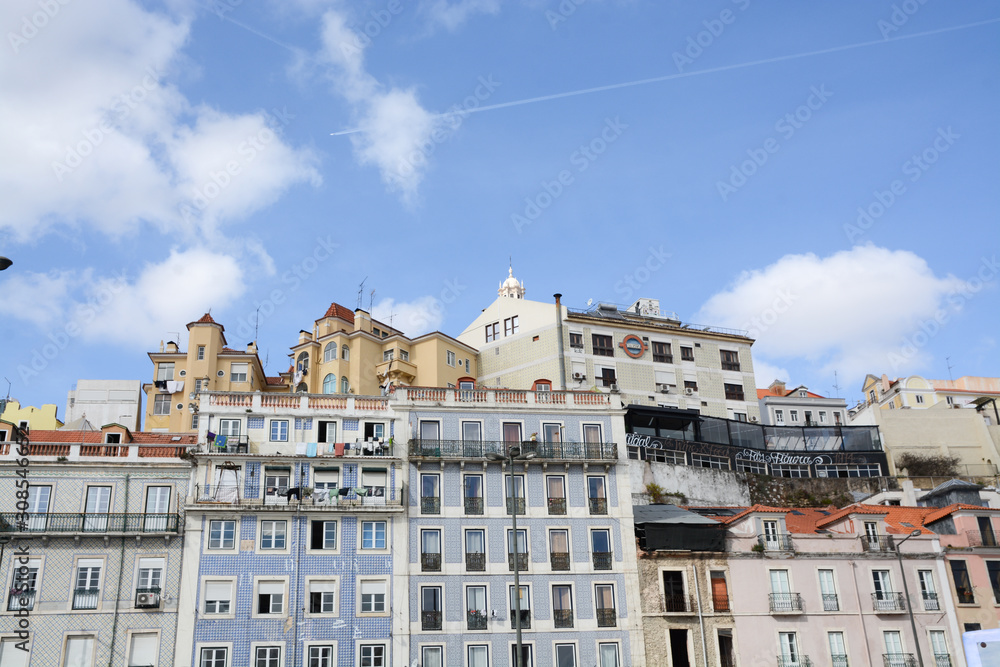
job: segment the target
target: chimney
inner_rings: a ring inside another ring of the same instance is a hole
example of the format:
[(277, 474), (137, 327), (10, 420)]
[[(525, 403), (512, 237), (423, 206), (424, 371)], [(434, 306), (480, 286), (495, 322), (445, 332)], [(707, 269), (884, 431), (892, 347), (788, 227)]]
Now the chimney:
[(782, 394), (782, 395), (786, 393), (786, 386), (784, 382), (777, 379), (775, 379), (768, 388), (769, 391), (776, 394)]
[(249, 354), (256, 354), (257, 352), (257, 347), (256, 342), (251, 342), (247, 344), (246, 352)]
[(166, 344), (166, 351), (169, 353), (174, 353), (178, 352), (178, 346), (176, 342), (172, 341), (168, 341)]
[(564, 342), (563, 338), (564, 334), (561, 307), (561, 293), (554, 294), (556, 312), (557, 334), (557, 346), (559, 362), (559, 378), (558, 389), (562, 390), (566, 390), (566, 376), (565, 361)]

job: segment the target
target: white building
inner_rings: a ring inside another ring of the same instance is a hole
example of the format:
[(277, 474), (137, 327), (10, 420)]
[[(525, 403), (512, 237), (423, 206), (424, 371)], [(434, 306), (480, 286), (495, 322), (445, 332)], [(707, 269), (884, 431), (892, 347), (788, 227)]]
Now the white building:
[(810, 391), (803, 385), (788, 390), (784, 382), (776, 380), (766, 389), (757, 389), (757, 396), (760, 407), (761, 420), (764, 425), (785, 426), (810, 426), (841, 425), (847, 423), (847, 413), (846, 400), (841, 398), (827, 398)]
[(77, 380), (76, 388), (68, 392), (65, 420), (67, 424), (85, 416), (88, 421), (98, 427), (113, 423), (118, 423), (134, 431), (140, 431), (142, 394), (140, 380), (84, 380)]

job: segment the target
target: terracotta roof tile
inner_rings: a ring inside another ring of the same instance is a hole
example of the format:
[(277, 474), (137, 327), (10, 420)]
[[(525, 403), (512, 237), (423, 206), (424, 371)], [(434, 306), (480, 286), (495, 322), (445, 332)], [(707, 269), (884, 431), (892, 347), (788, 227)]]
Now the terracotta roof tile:
[[(758, 389), (756, 390), (758, 399), (762, 399), (768, 397), (789, 397), (794, 392), (798, 390), (797, 388), (788, 390), (784, 393), (779, 393), (773, 392), (769, 389)], [(812, 398), (826, 398), (813, 392), (807, 391), (807, 397)]]
[(332, 303), (321, 319), (329, 318), (333, 317), (341, 319), (353, 325), (354, 323), (354, 313), (345, 307), (336, 303)]
[(953, 504), (946, 507), (934, 510), (925, 517), (924, 522), (929, 524), (942, 519), (951, 514), (957, 511), (966, 510), (971, 510), (980, 511), (984, 510), (991, 511), (1000, 511), (1000, 508), (995, 508), (985, 507), (967, 504)]
[(218, 325), (220, 329), (224, 331), (224, 326), (215, 321), (211, 316), (210, 313), (205, 313), (202, 317), (195, 321), (188, 324), (189, 328), (193, 324), (213, 324)]
[[(35, 429), (30, 432), (30, 442), (34, 444), (45, 443), (75, 443), (98, 444), (103, 443), (103, 435), (100, 429), (92, 431), (42, 430)], [(197, 444), (197, 434), (182, 434), (151, 432), (131, 432), (132, 442), (123, 444), (141, 444), (174, 445)], [(176, 436), (180, 440), (173, 440)]]
[(278, 377), (266, 377), (265, 380), (268, 385), (279, 385), (283, 384), (283, 380), (280, 376)]

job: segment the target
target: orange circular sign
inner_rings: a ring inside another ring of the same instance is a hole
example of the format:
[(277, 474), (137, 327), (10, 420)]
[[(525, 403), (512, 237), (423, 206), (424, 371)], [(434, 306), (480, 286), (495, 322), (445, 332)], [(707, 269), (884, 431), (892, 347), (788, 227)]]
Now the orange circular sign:
[(646, 345), (642, 339), (635, 335), (628, 335), (623, 340), (620, 346), (627, 355), (632, 358), (638, 358), (642, 356), (646, 350)]

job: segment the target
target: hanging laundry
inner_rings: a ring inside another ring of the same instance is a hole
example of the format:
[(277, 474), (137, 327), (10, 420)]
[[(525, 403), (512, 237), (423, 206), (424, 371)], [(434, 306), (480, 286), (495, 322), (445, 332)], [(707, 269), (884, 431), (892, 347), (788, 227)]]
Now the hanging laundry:
[(155, 387), (161, 391), (167, 391), (167, 381), (160, 380), (156, 380), (154, 383)]
[(301, 443), (296, 443), (296, 449), (295, 453), (299, 456), (305, 456), (307, 451), (307, 444), (303, 442), (299, 442)]
[(184, 381), (166, 381), (166, 391), (169, 393), (174, 393), (183, 392), (184, 385)]
[(306, 457), (316, 457), (317, 455), (318, 443), (307, 443), (306, 452)]
[(344, 456), (345, 443), (334, 443), (335, 452), (335, 456), (341, 457)]

